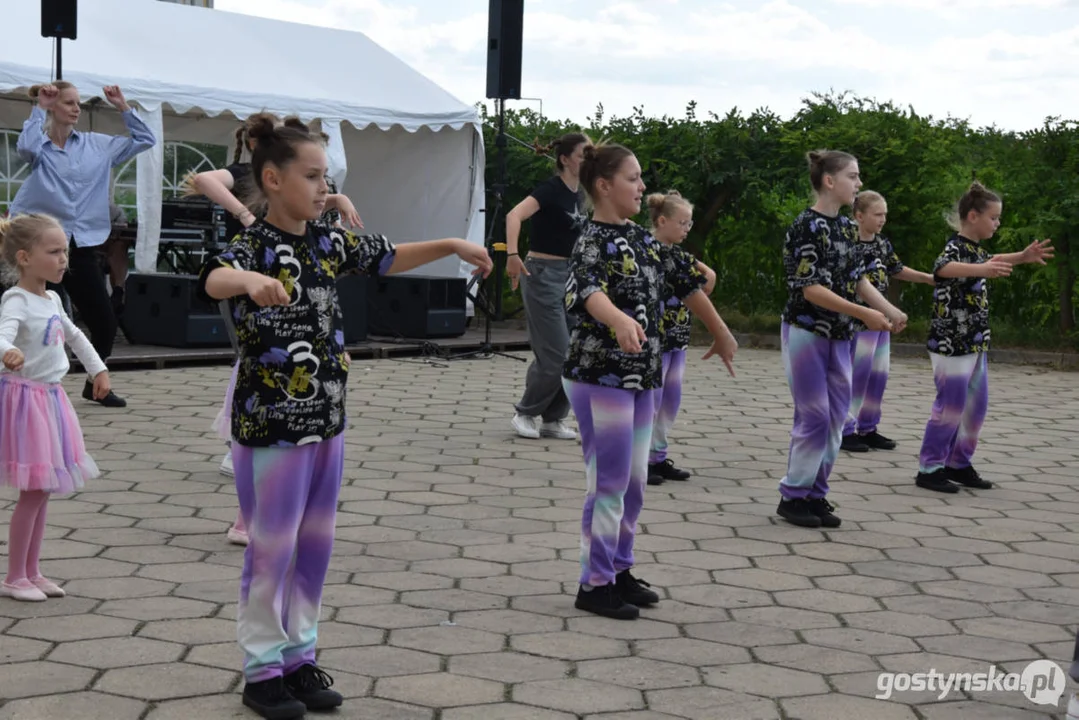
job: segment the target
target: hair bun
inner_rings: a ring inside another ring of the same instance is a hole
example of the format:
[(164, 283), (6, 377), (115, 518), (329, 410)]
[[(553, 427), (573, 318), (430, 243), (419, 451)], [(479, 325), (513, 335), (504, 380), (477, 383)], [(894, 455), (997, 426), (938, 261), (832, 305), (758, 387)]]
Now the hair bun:
[(247, 120), (246, 129), (248, 136), (256, 141), (260, 141), (272, 138), (276, 133), (277, 120), (271, 113), (262, 112), (252, 116)]
[(666, 194), (660, 193), (653, 193), (648, 195), (646, 199), (647, 207), (651, 209), (658, 210), (662, 208), (667, 201), (667, 197), (670, 193)]
[(310, 129), (308, 125), (303, 122), (298, 116), (289, 116), (284, 119), (283, 124), (285, 127), (310, 133)]

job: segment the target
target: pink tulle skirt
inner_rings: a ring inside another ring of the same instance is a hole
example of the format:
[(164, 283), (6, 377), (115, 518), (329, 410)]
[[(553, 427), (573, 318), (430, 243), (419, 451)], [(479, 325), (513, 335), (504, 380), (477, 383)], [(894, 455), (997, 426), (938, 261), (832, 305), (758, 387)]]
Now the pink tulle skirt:
[(47, 384), (4, 373), (0, 377), (0, 485), (22, 490), (37, 490), (58, 493), (70, 493), (82, 487), (86, 481), (101, 475), (98, 467), (86, 451), (79, 421), (66, 393), (60, 384)]
[(230, 442), (232, 438), (231, 418), (231, 414), (233, 395), (237, 377), (239, 361), (233, 367), (231, 376), (224, 400), (223, 405), (215, 419), (212, 425), (212, 429), (223, 439)]

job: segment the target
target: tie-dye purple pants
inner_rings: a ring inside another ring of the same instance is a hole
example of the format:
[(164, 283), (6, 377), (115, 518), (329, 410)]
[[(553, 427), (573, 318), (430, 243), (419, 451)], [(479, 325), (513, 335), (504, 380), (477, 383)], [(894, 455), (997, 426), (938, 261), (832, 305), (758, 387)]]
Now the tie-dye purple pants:
[(787, 473), (780, 482), (780, 491), (784, 498), (823, 498), (829, 490), (828, 480), (841, 444), (843, 426), (850, 408), (851, 382), (851, 340), (831, 340), (794, 326), (784, 323), (782, 327), (782, 352), (784, 365), (794, 404), (794, 420), (791, 436)]
[(919, 461), (921, 472), (930, 473), (945, 467), (954, 468), (969, 467), (977, 445), (980, 432), (987, 413), (988, 401), (988, 372), (986, 352), (956, 356), (944, 356), (930, 352), (937, 394), (925, 431)]
[(843, 431), (843, 435), (868, 434), (876, 431), (881, 418), (881, 406), (888, 379), (890, 367), (890, 340), (891, 334), (887, 331), (865, 331), (857, 333), (851, 348), (852, 372), (852, 397), (850, 411)]
[(637, 521), (642, 508), (647, 475), (647, 463), (655, 412), (656, 390), (635, 391), (562, 380), (578, 423), (586, 469), (587, 488), (582, 517), (580, 584), (602, 586), (614, 582), (616, 573), (634, 566), (633, 548)]
[(322, 592), (333, 546), (337, 501), (343, 472), (344, 434), (321, 442), (286, 448), (253, 448), (234, 443), (232, 449), (237, 493), (250, 540), (245, 552), (237, 619), (239, 644), (245, 653), (244, 672), (247, 682), (258, 682), (289, 673), (306, 663), (314, 663)]
[(686, 363), (686, 351), (681, 349), (665, 352), (662, 357), (663, 377), (663, 387), (656, 391), (656, 412), (648, 463), (653, 464), (662, 463), (667, 457), (668, 435), (677, 417), (680, 407), (683, 380)]

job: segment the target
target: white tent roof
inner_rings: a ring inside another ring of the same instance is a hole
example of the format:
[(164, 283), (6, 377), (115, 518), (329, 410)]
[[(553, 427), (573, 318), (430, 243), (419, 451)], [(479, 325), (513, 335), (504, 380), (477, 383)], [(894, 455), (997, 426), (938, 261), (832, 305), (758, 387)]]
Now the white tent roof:
[[(291, 23), (152, 0), (93, 0), (80, 3), (77, 41), (62, 41), (63, 78), (77, 84), (84, 99), (91, 97), (104, 85), (119, 84), (128, 99), (151, 111), (166, 103), (181, 114), (197, 107), (212, 117), (228, 111), (240, 118), (265, 110), (281, 115), (294, 113), (305, 119), (344, 120), (361, 129), (373, 124), (385, 130), (397, 124), (407, 130), (453, 128), (479, 122), (475, 107), (464, 104), (361, 33)], [(3, 19), (4, 31), (0, 49), (0, 94), (49, 80), (52, 63), (52, 40), (40, 37), (40, 2), (4, 2)]]

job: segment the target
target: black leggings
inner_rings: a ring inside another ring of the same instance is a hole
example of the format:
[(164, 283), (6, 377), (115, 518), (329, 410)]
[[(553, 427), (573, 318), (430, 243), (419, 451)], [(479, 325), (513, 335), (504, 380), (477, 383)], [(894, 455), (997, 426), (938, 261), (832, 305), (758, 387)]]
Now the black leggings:
[(81, 318), (88, 328), (91, 342), (103, 361), (111, 355), (117, 330), (117, 320), (105, 284), (105, 279), (103, 246), (85, 248), (76, 246), (73, 238), (69, 250), (69, 267), (61, 285), (48, 284), (48, 288), (62, 294), (79, 311)]

